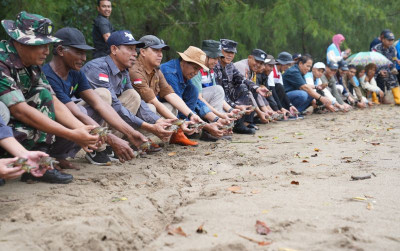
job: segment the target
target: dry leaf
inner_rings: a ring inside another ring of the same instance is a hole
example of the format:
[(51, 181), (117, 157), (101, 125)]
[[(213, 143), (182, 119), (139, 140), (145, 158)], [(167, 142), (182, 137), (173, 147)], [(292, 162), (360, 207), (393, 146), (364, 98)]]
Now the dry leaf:
[(266, 235), (271, 231), (269, 227), (264, 222), (257, 220), (256, 223), (255, 228), (256, 226), (256, 232), (261, 235)]
[(182, 236), (187, 237), (187, 234), (183, 231), (181, 227), (174, 228), (171, 226), (167, 226), (167, 230), (169, 235), (173, 235), (177, 234)]
[(262, 214), (266, 214), (270, 211), (267, 210), (264, 210), (263, 209)]
[(304, 163), (308, 163), (309, 161), (305, 159), (301, 161)]
[(387, 131), (389, 131), (393, 129), (394, 128), (387, 128)]
[(294, 175), (301, 175), (301, 172), (297, 172), (292, 170), (289, 172)]
[(342, 159), (352, 159), (352, 157), (342, 157)]
[(205, 156), (211, 155), (212, 153), (211, 152), (207, 152), (206, 154), (205, 152)]
[(252, 190), (251, 193), (253, 194), (257, 194), (261, 192), (258, 190)]
[(299, 182), (298, 181), (294, 181), (294, 180), (290, 183), (293, 185), (299, 185)]
[(354, 197), (351, 199), (358, 201), (365, 201), (368, 199), (361, 197)]
[(172, 152), (168, 153), (168, 156), (173, 156), (177, 154), (176, 152)]
[(260, 149), (269, 149), (266, 147), (257, 147)]
[(320, 149), (316, 148), (314, 148), (315, 153), (316, 152), (320, 152)]
[(231, 193), (236, 193), (241, 190), (241, 187), (239, 186), (232, 186), (228, 188), (227, 189), (227, 190), (233, 192)]
[(203, 225), (204, 227), (204, 223), (202, 224), (197, 228), (196, 232), (200, 234), (204, 234), (202, 233), (207, 234), (207, 232), (208, 231), (204, 230)]
[(325, 140), (331, 140), (331, 138), (330, 137), (326, 137)]
[(370, 210), (374, 209), (373, 208), (373, 204), (372, 203), (368, 203), (367, 205), (367, 209)]
[(381, 144), (382, 143), (376, 142), (371, 142), (372, 145), (376, 146)]
[(218, 237), (218, 234), (213, 234), (214, 237)]

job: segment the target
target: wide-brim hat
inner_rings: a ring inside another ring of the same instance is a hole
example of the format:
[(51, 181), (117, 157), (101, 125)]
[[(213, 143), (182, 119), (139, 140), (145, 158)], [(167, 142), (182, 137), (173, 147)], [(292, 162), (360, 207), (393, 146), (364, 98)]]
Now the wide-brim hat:
[(29, 45), (40, 45), (58, 42), (62, 41), (52, 35), (54, 28), (52, 23), (50, 19), (41, 16), (36, 14), (32, 14), (22, 11), (17, 16), (16, 21), (10, 20), (2, 20), (2, 25), (9, 36), (14, 40), (22, 44)]
[(205, 64), (206, 56), (205, 52), (204, 52), (199, 48), (192, 46), (190, 46), (190, 47), (183, 52), (184, 53), (178, 52), (177, 52), (184, 61), (194, 63), (198, 65), (204, 69), (204, 70), (208, 71), (209, 69)]
[(278, 56), (276, 60), (279, 64), (284, 65), (291, 64), (295, 62), (293, 59), (291, 54), (287, 52), (281, 52)]

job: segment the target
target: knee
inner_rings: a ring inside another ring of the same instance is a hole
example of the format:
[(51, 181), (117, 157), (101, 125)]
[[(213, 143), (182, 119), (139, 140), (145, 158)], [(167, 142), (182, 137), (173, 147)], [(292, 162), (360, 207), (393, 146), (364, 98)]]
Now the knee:
[(140, 105), (141, 101), (140, 95), (139, 95), (137, 91), (133, 89), (129, 89), (124, 92), (124, 95), (127, 95), (129, 97), (129, 101), (135, 104)]
[(109, 90), (105, 88), (96, 88), (94, 91), (98, 94), (103, 101), (110, 105), (111, 105), (112, 101), (112, 97), (111, 94)]

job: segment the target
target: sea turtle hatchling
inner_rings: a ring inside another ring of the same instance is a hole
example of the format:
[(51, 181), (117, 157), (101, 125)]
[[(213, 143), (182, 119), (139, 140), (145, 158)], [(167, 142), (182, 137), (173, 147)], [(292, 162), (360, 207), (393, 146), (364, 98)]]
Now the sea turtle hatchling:
[(97, 127), (91, 130), (90, 133), (90, 134), (95, 135), (100, 135), (98, 136), (103, 137), (107, 136), (108, 132), (109, 134), (109, 131), (107, 127), (99, 127), (101, 126)]
[(36, 168), (32, 166), (29, 166), (28, 162), (27, 164), (28, 159), (24, 158), (18, 158), (17, 160), (12, 163), (11, 163), (7, 165), (9, 168), (16, 167), (21, 167), (21, 169), (27, 171), (25, 172), (30, 173), (31, 169), (32, 169)]
[(173, 124), (165, 129), (168, 131), (172, 131), (176, 132), (179, 128), (184, 122), (184, 120), (176, 120), (176, 121), (172, 123)]
[(207, 125), (207, 123), (205, 122), (199, 122), (201, 123), (191, 124), (187, 127), (190, 129), (196, 129), (201, 128)]
[(40, 165), (38, 166), (45, 167), (49, 166), (53, 168), (54, 168), (53, 164), (59, 164), (59, 163), (55, 158), (49, 157), (41, 157), (41, 158), (38, 163)]

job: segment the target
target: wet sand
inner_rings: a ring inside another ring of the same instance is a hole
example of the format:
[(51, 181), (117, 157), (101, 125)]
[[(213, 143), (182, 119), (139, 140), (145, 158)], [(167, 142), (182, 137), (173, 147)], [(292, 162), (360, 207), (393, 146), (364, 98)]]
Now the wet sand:
[[(347, 113), (312, 115), (303, 120), (262, 125), (255, 136), (234, 135), (232, 142), (223, 141), (215, 143), (200, 142), (200, 147), (194, 148), (169, 145), (163, 152), (123, 164), (117, 164), (107, 167), (99, 167), (87, 164), (81, 152), (75, 162), (83, 169), (67, 171), (75, 176), (73, 183), (66, 185), (56, 185), (40, 183), (30, 184), (12, 181), (0, 188), (0, 250), (286, 250), (400, 250), (400, 163), (399, 159), (400, 107), (380, 106), (371, 109), (357, 110)], [(255, 226), (256, 220), (264, 221), (272, 231), (267, 235), (257, 234)], [(188, 236), (168, 235), (167, 226), (173, 229), (180, 227)], [(351, 181), (351, 176), (371, 175), (370, 179)], [(207, 233), (196, 233), (196, 229), (203, 224)], [(259, 246), (257, 241), (271, 242), (270, 246)], [(255, 243), (238, 235), (254, 239)]]

